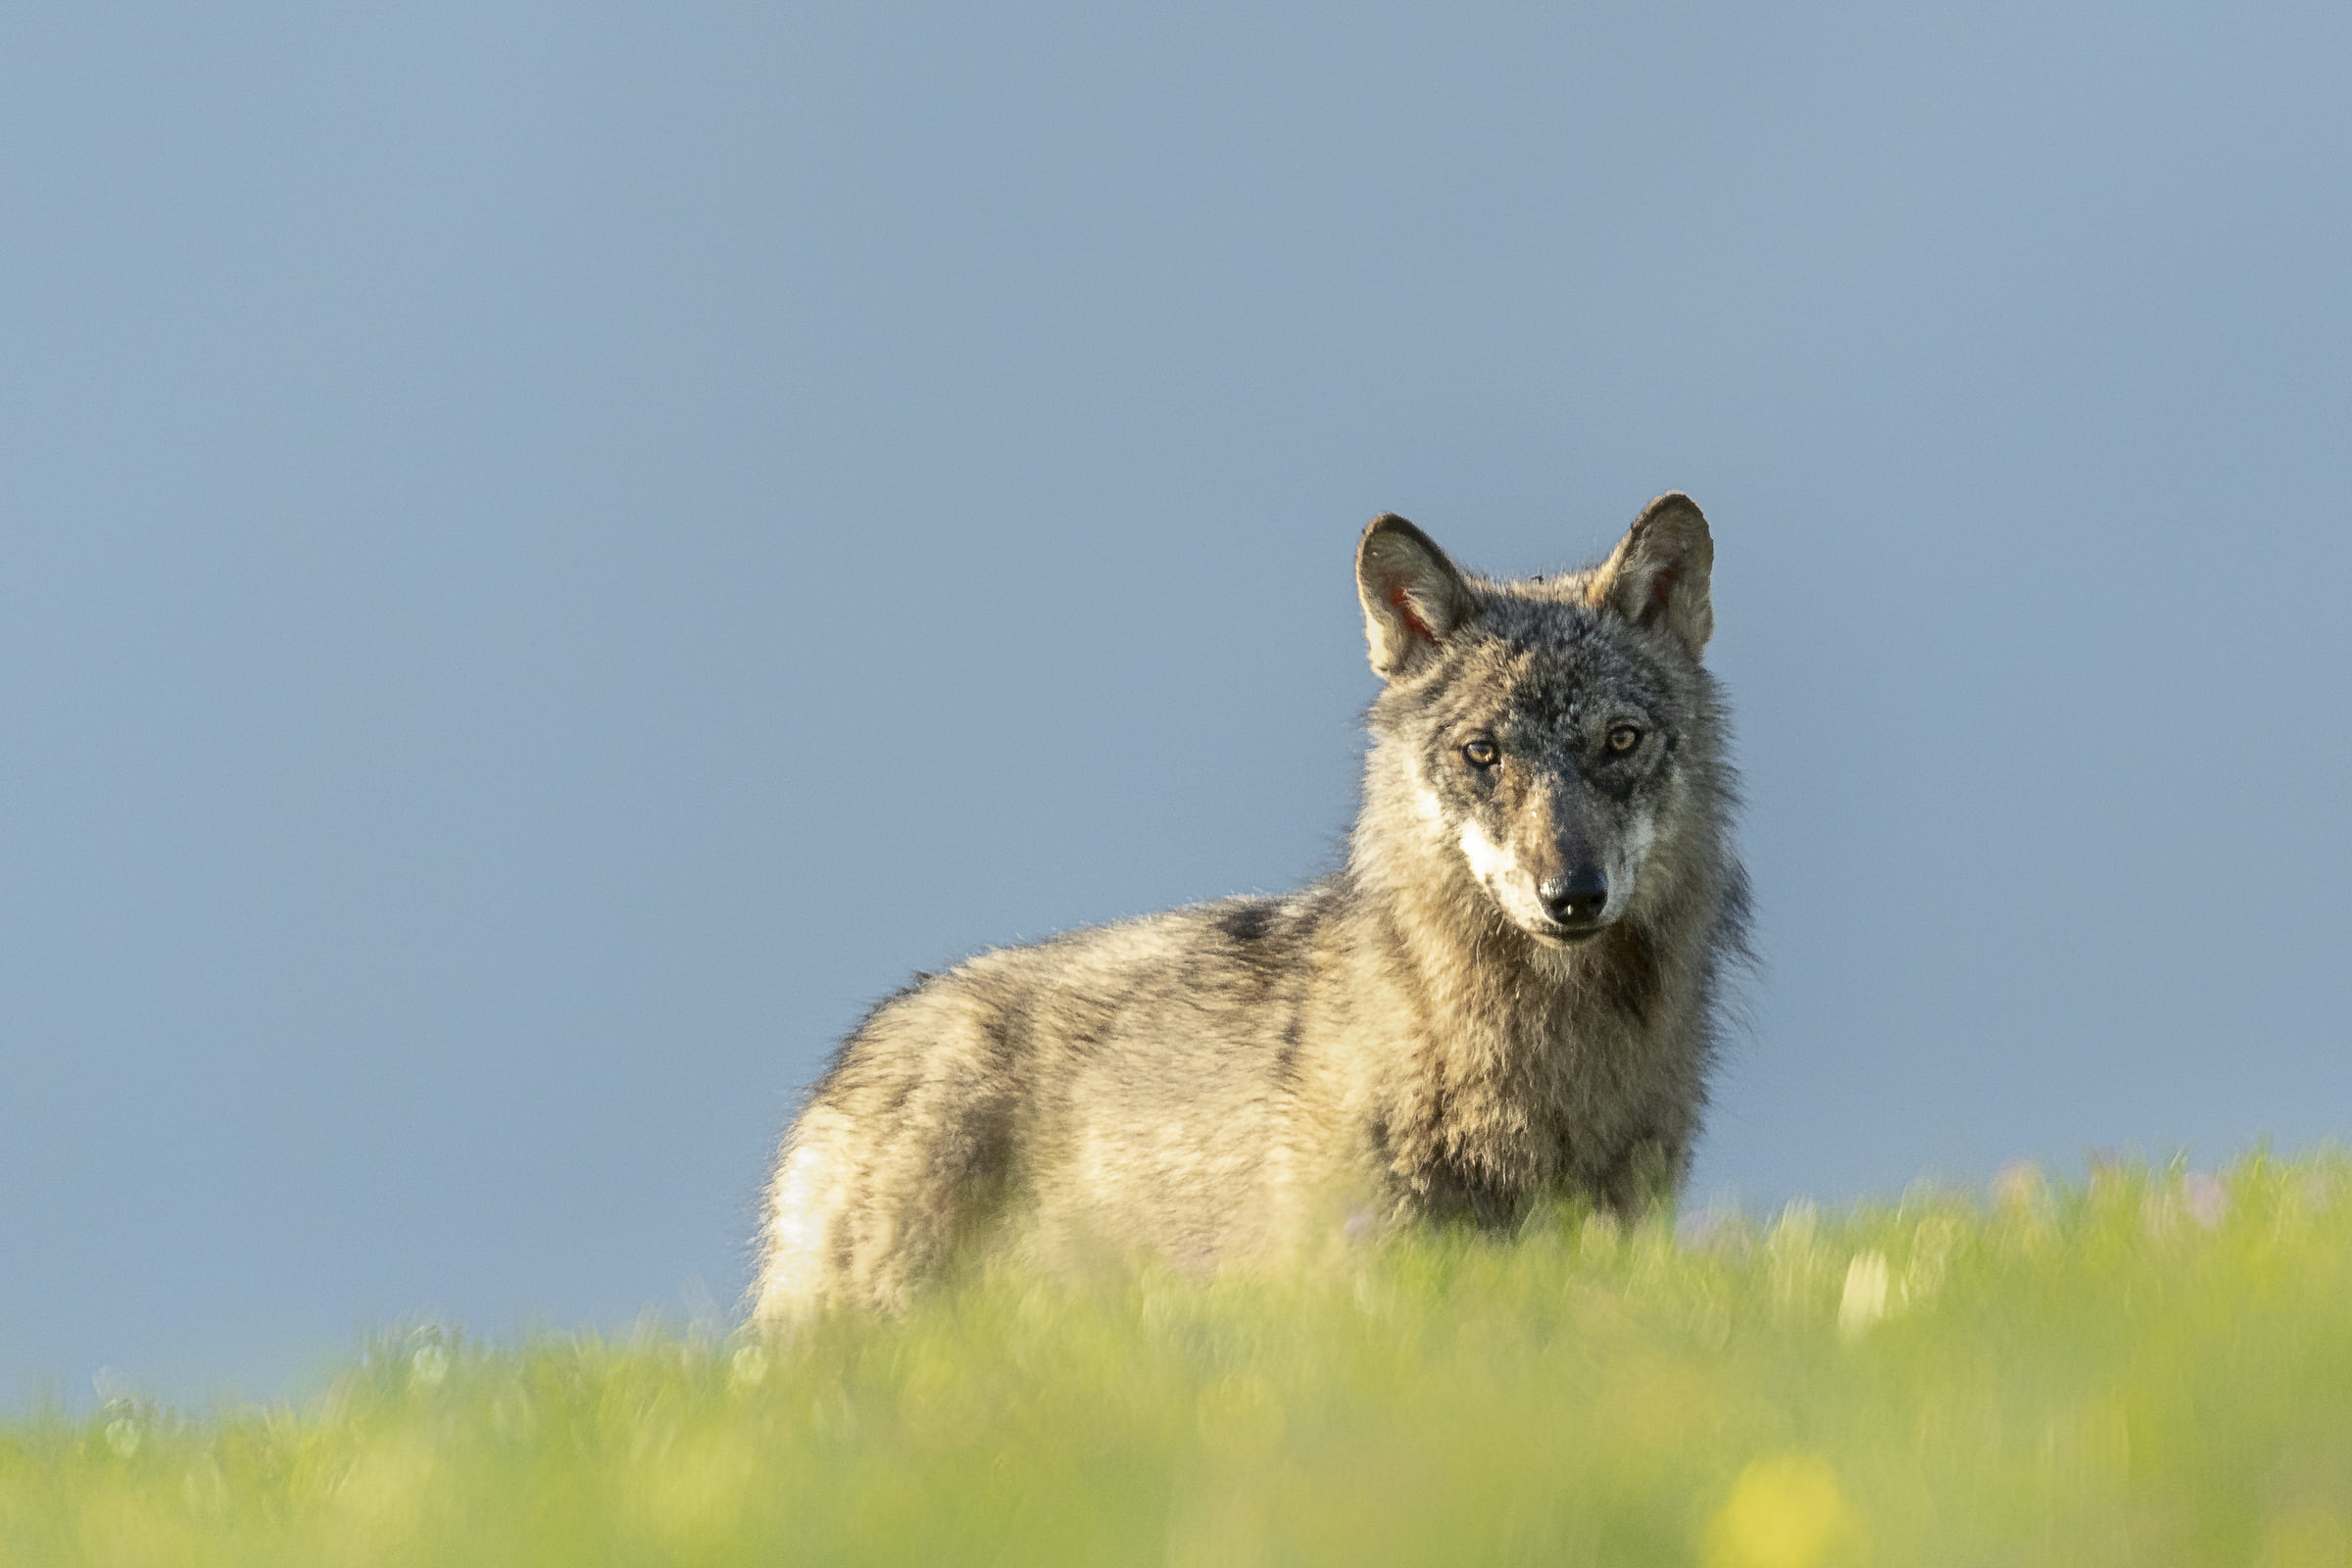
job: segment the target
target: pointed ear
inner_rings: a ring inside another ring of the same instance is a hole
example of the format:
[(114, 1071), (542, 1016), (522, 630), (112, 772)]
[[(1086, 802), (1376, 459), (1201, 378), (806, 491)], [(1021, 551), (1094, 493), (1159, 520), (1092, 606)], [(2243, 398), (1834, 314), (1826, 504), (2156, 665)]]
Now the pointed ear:
[(1475, 612), (1475, 602), (1459, 570), (1424, 533), (1400, 515), (1383, 514), (1369, 523), (1358, 544), (1356, 570), (1372, 668), (1389, 679), (1419, 668), (1439, 645)]
[(1697, 506), (1682, 493), (1668, 493), (1651, 502), (1635, 520), (1623, 540), (1592, 579), (1591, 601), (1595, 608), (1610, 610), (1639, 625), (1664, 627), (1697, 657), (1711, 637), (1714, 625), (1710, 582), (1713, 550), (1709, 528)]

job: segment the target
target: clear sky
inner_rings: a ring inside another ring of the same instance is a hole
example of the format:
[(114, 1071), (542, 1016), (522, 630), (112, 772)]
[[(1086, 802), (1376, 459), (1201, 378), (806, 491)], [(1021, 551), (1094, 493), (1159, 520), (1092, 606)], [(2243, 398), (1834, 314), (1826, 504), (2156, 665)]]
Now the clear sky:
[(1689, 489), (1716, 526), (1717, 667), (1737, 703), (1765, 964), (1701, 1153), (1694, 1196), (1854, 1198), (2107, 1147), (2213, 1160), (2352, 1133), (2344, 577), (2352, 563), (2352, 13), (2339, 6), (1228, 7), (416, 4), (393, 7), (48, 5), (12, 21), (0, 96), (0, 1401), (87, 1397), (95, 1371), (178, 1397), (294, 1390), (365, 1328), (426, 1312), (494, 1333), (723, 1309), (744, 1283), (755, 1194), (777, 1127), (829, 1045), (878, 994), (980, 947), (1316, 874), (1335, 863), (1370, 694), (1349, 564), (1364, 519), (1402, 511), (1472, 567), (1515, 575), (1593, 558), (1655, 492)]

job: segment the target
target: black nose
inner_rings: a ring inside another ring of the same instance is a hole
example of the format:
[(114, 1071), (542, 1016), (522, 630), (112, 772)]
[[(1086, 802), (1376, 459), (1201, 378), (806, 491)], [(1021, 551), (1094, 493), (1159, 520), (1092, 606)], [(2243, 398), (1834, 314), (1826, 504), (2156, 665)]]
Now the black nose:
[(1542, 904), (1552, 920), (1563, 925), (1588, 924), (1596, 921), (1607, 902), (1606, 878), (1597, 867), (1584, 866), (1564, 876), (1547, 879), (1538, 889)]

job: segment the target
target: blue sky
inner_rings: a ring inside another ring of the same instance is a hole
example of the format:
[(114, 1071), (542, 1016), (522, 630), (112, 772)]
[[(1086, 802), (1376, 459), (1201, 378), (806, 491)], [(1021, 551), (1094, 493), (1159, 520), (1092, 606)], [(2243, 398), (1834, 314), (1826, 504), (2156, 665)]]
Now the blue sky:
[(1695, 1196), (1848, 1198), (2111, 1147), (2208, 1159), (2344, 1137), (2352, 1108), (2346, 1015), (2345, 431), (2352, 430), (2352, 24), (2339, 8), (1191, 7), (1157, 18), (1088, 8), (419, 5), (394, 8), (71, 6), (24, 20), (0, 68), (0, 1399), (84, 1397), (96, 1370), (180, 1397), (294, 1390), (367, 1327), (430, 1312), (487, 1331), (612, 1324), (733, 1298), (767, 1146), (830, 1041), (905, 975), (987, 946), (1327, 870), (1350, 811), (1365, 670), (1348, 560), (1364, 519), (1402, 511), (1473, 567), (1521, 574), (1596, 557), (1653, 493), (1692, 492), (1718, 535), (1716, 665), (1737, 702), (1765, 965), (1700, 1157)]

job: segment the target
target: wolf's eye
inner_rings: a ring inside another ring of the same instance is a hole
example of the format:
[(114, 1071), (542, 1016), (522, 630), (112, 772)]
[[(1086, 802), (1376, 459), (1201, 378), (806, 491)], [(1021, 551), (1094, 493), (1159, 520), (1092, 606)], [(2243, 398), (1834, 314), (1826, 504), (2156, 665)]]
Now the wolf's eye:
[(1490, 740), (1478, 739), (1466, 743), (1462, 748), (1462, 753), (1466, 760), (1475, 765), (1483, 768), (1493, 766), (1498, 758), (1498, 750)]
[(1621, 725), (1612, 729), (1607, 736), (1607, 745), (1612, 754), (1623, 755), (1632, 753), (1639, 745), (1642, 737), (1642, 731), (1631, 725)]

